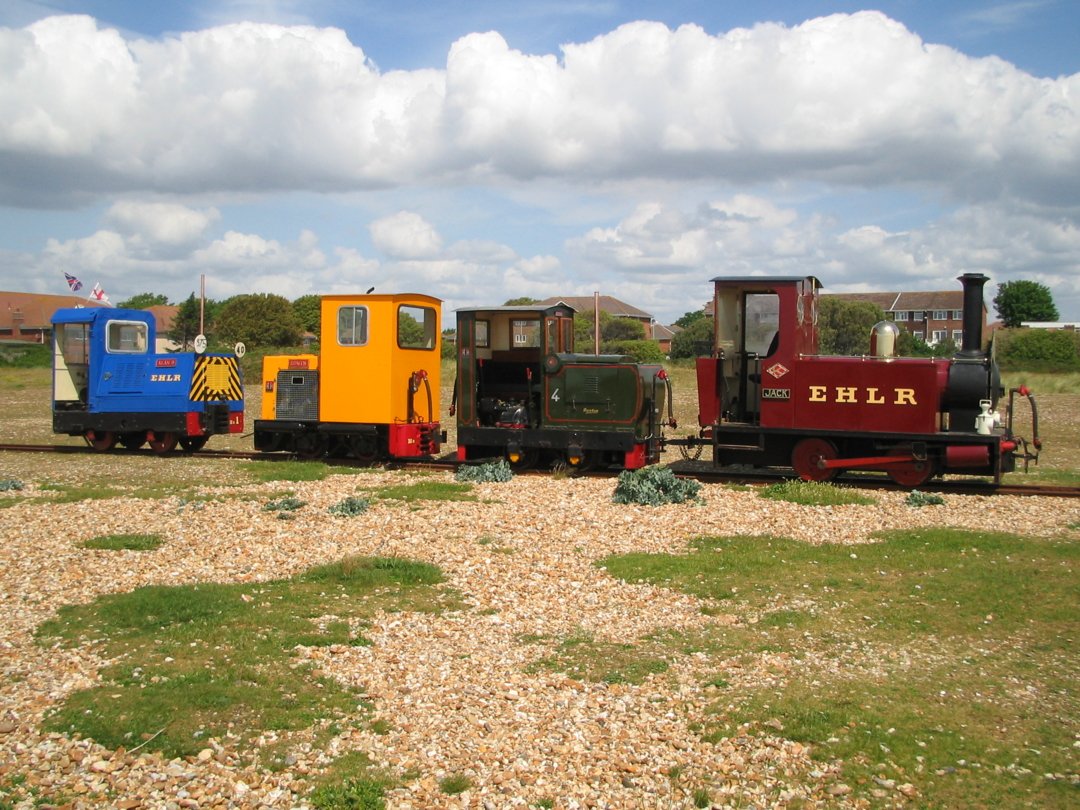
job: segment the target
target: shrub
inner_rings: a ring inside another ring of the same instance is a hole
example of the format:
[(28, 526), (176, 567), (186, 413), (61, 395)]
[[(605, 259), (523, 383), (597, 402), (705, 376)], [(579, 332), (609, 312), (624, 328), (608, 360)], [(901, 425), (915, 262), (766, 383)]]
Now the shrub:
[(642, 339), (640, 340), (625, 340), (606, 343), (602, 347), (604, 354), (615, 354), (628, 356), (638, 363), (662, 363), (666, 358), (657, 341), (653, 340)]
[(1016, 369), (1021, 368), (1031, 371), (1050, 371), (1059, 372), (1080, 370), (1080, 336), (1073, 332), (1061, 330), (1057, 331), (1024, 328), (1007, 331), (997, 345), (997, 358), (1002, 369)]
[(924, 493), (914, 489), (907, 497), (905, 501), (906, 505), (916, 508), (929, 505), (943, 505), (945, 501), (941, 495), (935, 494)]
[(21, 491), (24, 487), (23, 482), (17, 479), (5, 479), (0, 481), (0, 491)]
[(670, 468), (650, 466), (634, 471), (627, 470), (620, 473), (613, 497), (615, 503), (626, 504), (659, 505), (697, 500), (701, 485), (694, 480), (677, 478)]
[(460, 482), (485, 483), (491, 482), (496, 483), (506, 482), (512, 479), (513, 473), (507, 461), (502, 458), (498, 461), (475, 465), (463, 465), (458, 467), (455, 473), (455, 479)]
[(333, 515), (347, 517), (352, 517), (363, 513), (368, 509), (370, 502), (365, 498), (357, 496), (351, 496), (328, 508), (328, 512)]
[(292, 496), (287, 496), (275, 501), (271, 501), (264, 505), (263, 511), (268, 511), (289, 512), (297, 510), (303, 507), (306, 503)]

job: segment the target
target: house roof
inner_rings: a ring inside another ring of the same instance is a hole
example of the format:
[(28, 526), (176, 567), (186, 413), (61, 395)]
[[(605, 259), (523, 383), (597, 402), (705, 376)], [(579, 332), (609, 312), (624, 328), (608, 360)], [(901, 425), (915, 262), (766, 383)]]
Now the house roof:
[(100, 303), (86, 300), (80, 295), (55, 295), (0, 291), (0, 329), (9, 330), (17, 323), (21, 329), (32, 330), (49, 330), (53, 313), (59, 308), (80, 306), (89, 307), (101, 307)]
[[(57, 295), (0, 291), (0, 330), (10, 330), (17, 321), (21, 329), (37, 331), (49, 329), (53, 315), (58, 309), (73, 307), (99, 308), (106, 305), (96, 301), (88, 301), (80, 295)], [(157, 333), (161, 334), (172, 329), (179, 307), (172, 305), (156, 305), (147, 309), (154, 315)]]
[(866, 293), (844, 293), (828, 294), (832, 297), (849, 301), (865, 301), (877, 305), (885, 312), (924, 310), (962, 310), (964, 305), (964, 290), (945, 291), (870, 292)]
[(679, 331), (681, 331), (681, 328), (677, 326), (666, 326), (658, 323), (653, 325), (653, 338), (656, 340), (670, 340)]
[[(601, 295), (598, 302), (600, 310), (608, 313), (616, 317), (628, 317), (643, 320), (653, 321), (651, 314), (611, 296)], [(597, 306), (596, 298), (592, 296), (558, 296), (543, 300), (533, 306), (540, 308), (553, 305), (562, 302), (573, 308), (576, 312), (591, 311)]]

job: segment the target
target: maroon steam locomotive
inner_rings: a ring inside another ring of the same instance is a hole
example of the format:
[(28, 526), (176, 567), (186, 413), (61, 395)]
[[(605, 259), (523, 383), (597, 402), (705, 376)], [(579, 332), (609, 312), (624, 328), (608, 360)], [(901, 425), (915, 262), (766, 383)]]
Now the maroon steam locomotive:
[[(715, 278), (713, 355), (697, 359), (700, 435), (668, 443), (712, 447), (714, 464), (793, 468), (803, 480), (828, 481), (842, 471), (878, 470), (903, 486), (916, 487), (943, 473), (992, 476), (996, 483), (1018, 463), (1037, 459), (1039, 447), (1035, 402), (1025, 388), (1010, 390), (1005, 420), (996, 409), (1004, 394), (996, 361), (982, 347), (983, 274), (965, 274), (959, 278), (964, 286), (963, 345), (953, 358), (896, 357), (897, 326), (887, 321), (873, 327), (871, 355), (856, 357), (818, 355), (817, 307), (820, 284), (815, 277), (751, 278)], [(1014, 399), (1018, 395), (1030, 400), (1033, 433), (1030, 443), (1013, 432)]]

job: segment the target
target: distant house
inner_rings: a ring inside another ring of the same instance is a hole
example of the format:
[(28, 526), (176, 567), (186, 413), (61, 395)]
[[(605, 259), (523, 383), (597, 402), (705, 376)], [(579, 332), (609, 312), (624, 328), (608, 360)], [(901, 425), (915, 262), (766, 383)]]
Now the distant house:
[[(80, 295), (56, 295), (0, 291), (0, 340), (10, 340), (40, 343), (49, 342), (52, 333), (51, 320), (57, 309), (75, 307), (101, 307), (106, 305), (99, 302), (86, 300)], [(178, 345), (162, 336), (172, 328), (179, 308), (171, 305), (159, 305), (148, 308), (154, 314), (158, 338), (156, 350), (160, 352), (178, 349)]]
[(681, 331), (681, 327), (673, 325), (667, 326), (658, 323), (654, 323), (652, 329), (654, 338), (658, 343), (661, 349), (665, 354), (669, 354), (671, 350), (671, 346), (674, 335)]
[[(887, 318), (903, 329), (932, 345), (951, 338), (958, 347), (963, 341), (963, 290), (946, 291), (879, 292), (827, 294), (831, 297), (845, 301), (873, 303), (883, 310)], [(987, 310), (984, 302), (982, 309), (982, 334), (986, 335)]]
[(599, 305), (599, 309), (615, 318), (629, 318), (641, 322), (645, 330), (645, 338), (654, 338), (654, 319), (652, 315), (644, 311), (611, 296), (601, 295), (598, 302), (594, 296), (557, 296), (538, 302), (535, 306), (541, 308), (555, 305), (561, 302), (571, 307), (577, 312), (592, 311)]
[(102, 304), (85, 300), (82, 295), (54, 295), (0, 291), (0, 340), (10, 340), (40, 343), (46, 343), (51, 337), (51, 321), (53, 313), (59, 308), (79, 306), (92, 307), (102, 306)]

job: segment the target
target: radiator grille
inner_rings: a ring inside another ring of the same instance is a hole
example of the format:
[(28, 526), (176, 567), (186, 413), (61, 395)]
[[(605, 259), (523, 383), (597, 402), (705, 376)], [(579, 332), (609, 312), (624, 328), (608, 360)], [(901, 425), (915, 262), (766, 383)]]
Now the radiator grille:
[(277, 419), (318, 420), (318, 372), (311, 370), (280, 370), (277, 375), (275, 415)]

